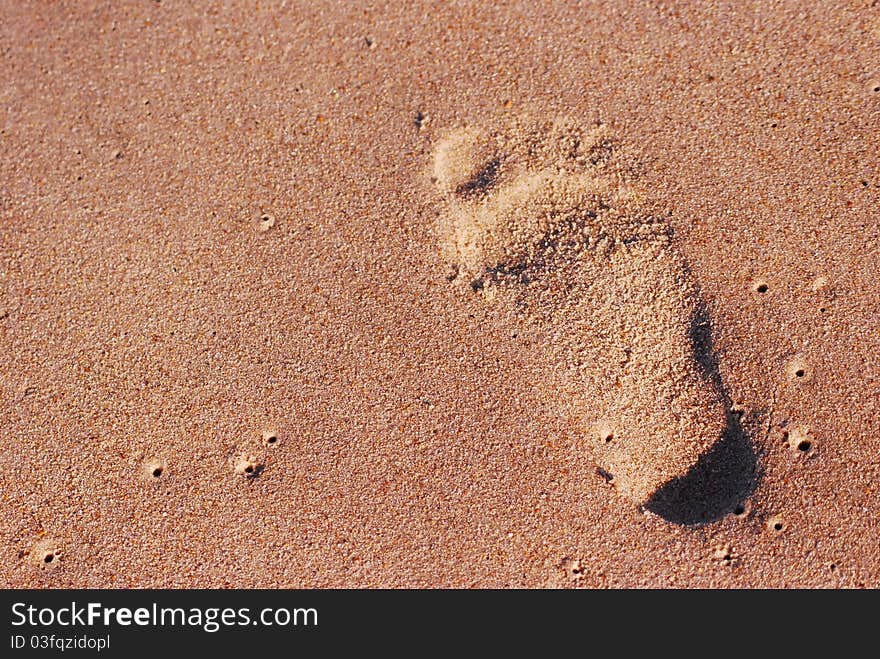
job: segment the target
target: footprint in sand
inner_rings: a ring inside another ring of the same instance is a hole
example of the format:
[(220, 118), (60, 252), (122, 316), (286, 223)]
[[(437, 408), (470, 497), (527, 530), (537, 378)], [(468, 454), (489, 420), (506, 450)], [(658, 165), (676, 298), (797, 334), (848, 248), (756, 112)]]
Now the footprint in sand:
[(507, 305), (540, 340), (542, 359), (546, 359), (546, 379), (540, 385), (546, 395), (559, 403), (582, 433), (601, 472), (624, 494), (640, 504), (648, 503), (663, 486), (683, 478), (723, 437), (727, 421), (723, 392), (695, 355), (693, 328), (698, 320), (700, 298), (683, 259), (676, 253), (667, 224), (649, 213), (635, 175), (620, 163), (618, 143), (601, 127), (584, 128), (571, 121), (540, 121), (521, 117), (495, 128), (464, 128), (450, 132), (435, 145), (432, 176), (444, 200), (440, 231), (443, 253), (453, 270), (450, 279), (462, 283), (462, 293), (481, 295), (488, 304)]

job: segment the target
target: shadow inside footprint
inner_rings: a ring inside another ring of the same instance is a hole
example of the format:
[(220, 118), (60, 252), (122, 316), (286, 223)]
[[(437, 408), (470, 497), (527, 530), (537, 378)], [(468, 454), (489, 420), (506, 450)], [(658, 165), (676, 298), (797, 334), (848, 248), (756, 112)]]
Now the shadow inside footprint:
[(705, 304), (701, 302), (692, 320), (690, 333), (693, 344), (695, 358), (718, 391), (722, 393), (727, 414), (727, 423), (721, 440), (694, 465), (689, 472), (667, 483), (654, 494), (645, 508), (670, 522), (683, 525), (706, 524), (724, 517), (751, 495), (759, 479), (758, 459), (753, 446), (738, 417), (730, 412), (731, 402), (723, 387), (712, 343), (711, 325)]
[(714, 387), (719, 391), (724, 391), (713, 346), (710, 317), (705, 303), (699, 296), (697, 307), (690, 324), (689, 333), (695, 359), (707, 379), (711, 380)]
[(759, 477), (757, 457), (749, 439), (737, 418), (730, 415), (723, 437), (687, 474), (671, 481), (655, 493), (645, 508), (670, 522), (683, 525), (698, 525), (716, 521), (731, 512), (754, 491)]
[(496, 158), (490, 161), (486, 164), (470, 179), (464, 182), (457, 187), (455, 191), (459, 196), (467, 197), (484, 193), (493, 187), (497, 181), (501, 164), (500, 160)]

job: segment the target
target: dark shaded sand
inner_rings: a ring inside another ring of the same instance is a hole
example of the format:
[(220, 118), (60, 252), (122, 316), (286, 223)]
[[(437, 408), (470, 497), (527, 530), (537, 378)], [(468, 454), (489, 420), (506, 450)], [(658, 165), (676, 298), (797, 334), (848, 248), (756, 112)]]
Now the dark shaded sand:
[(198, 5), (168, 2), (0, 3), (0, 492), (0, 584), (17, 587), (640, 586), (880, 587), (880, 7), (868, 0), (821, 8), (800, 3), (606, 3), (580, 6), (437, 6), (432, 3)]

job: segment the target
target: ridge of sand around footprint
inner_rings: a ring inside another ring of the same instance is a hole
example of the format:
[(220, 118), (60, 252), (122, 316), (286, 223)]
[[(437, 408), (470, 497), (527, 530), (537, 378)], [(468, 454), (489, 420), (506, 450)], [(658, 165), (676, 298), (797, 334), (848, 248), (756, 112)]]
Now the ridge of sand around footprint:
[(435, 145), (432, 177), (444, 200), (440, 229), (442, 253), (465, 292), (480, 295), (488, 303), (509, 305), (546, 338), (541, 347), (548, 377), (541, 387), (546, 396), (560, 405), (581, 432), (595, 461), (622, 493), (643, 505), (668, 482), (684, 476), (722, 437), (727, 423), (722, 395), (695, 357), (691, 331), (700, 299), (683, 259), (677, 254), (666, 223), (648, 213), (635, 175), (616, 159), (617, 143), (602, 126), (584, 128), (570, 120), (542, 121), (520, 116), (494, 129), (467, 127), (449, 132)]

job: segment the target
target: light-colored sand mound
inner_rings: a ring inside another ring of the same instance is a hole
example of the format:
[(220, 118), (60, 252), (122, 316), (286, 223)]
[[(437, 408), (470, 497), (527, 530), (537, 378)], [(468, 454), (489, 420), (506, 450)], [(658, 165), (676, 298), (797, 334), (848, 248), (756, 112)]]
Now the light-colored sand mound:
[(562, 403), (589, 440), (593, 459), (621, 491), (639, 503), (647, 502), (664, 484), (684, 476), (724, 435), (725, 413), (720, 393), (696, 359), (692, 334), (700, 300), (670, 239), (665, 223), (651, 216), (640, 202), (644, 194), (628, 173), (614, 163), (614, 141), (600, 128), (584, 130), (571, 121), (541, 122), (520, 118), (495, 131), (467, 128), (453, 131), (439, 141), (434, 154), (434, 177), (447, 203), (441, 227), (443, 253), (457, 271), (458, 277), (474, 292), (521, 309), (529, 322), (544, 326), (550, 339), (543, 356), (547, 361), (546, 395)]

